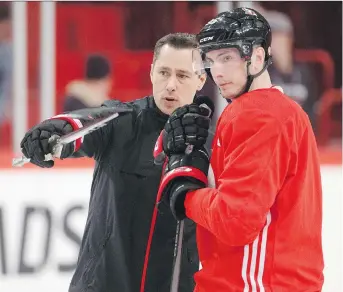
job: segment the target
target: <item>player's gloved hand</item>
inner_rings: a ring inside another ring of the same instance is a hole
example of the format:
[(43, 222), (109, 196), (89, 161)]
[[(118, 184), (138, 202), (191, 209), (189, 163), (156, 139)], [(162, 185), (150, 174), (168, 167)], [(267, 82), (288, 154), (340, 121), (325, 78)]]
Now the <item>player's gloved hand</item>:
[[(106, 117), (109, 115), (118, 111), (118, 107), (113, 108), (107, 107), (98, 107), (100, 108), (78, 110), (66, 114), (58, 115), (46, 120), (31, 128), (25, 135), (20, 144), (24, 156), (31, 159), (30, 162), (42, 168), (50, 168), (54, 166), (54, 161), (52, 160), (45, 161), (45, 155), (52, 153), (53, 142), (48, 140), (54, 135), (61, 136), (83, 127), (99, 118)], [(60, 152), (53, 156), (61, 159), (69, 157), (71, 155), (81, 147), (82, 142), (82, 138), (78, 138), (75, 142), (64, 145)], [(132, 111), (129, 107), (127, 111)]]
[(160, 183), (159, 192), (162, 192), (162, 200), (170, 206), (172, 213), (177, 220), (182, 220), (186, 217), (184, 203), (187, 192), (205, 187), (207, 186), (207, 177), (209, 165), (209, 156), (204, 147), (200, 149), (195, 149), (189, 154), (174, 154), (170, 156), (166, 168), (165, 173)]
[(171, 115), (156, 142), (154, 152), (155, 164), (161, 164), (164, 162), (166, 155), (181, 153), (184, 153), (188, 145), (192, 145), (198, 148), (202, 147), (206, 142), (209, 133), (210, 120), (214, 112), (214, 105), (212, 100), (206, 96), (197, 96), (192, 104), (181, 107), (175, 110)]
[(183, 153), (185, 150), (188, 144), (193, 145), (198, 148), (202, 147), (206, 142), (207, 137), (210, 124), (210, 111), (206, 108), (193, 103), (193, 104), (183, 106), (177, 109), (172, 113), (167, 122), (162, 133), (163, 149), (166, 155), (177, 153)]

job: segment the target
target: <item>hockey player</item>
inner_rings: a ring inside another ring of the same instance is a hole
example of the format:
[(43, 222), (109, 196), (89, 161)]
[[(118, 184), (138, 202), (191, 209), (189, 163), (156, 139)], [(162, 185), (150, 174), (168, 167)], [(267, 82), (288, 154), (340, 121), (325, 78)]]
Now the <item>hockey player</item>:
[(178, 154), (169, 156), (167, 171), (161, 183), (164, 195), (177, 219), (189, 218), (197, 222), (197, 242), (202, 269), (195, 274), (196, 292), (234, 292), (241, 291), (308, 292), (321, 291), (323, 283), (323, 259), (321, 238), (322, 232), (322, 191), (318, 156), (315, 138), (308, 118), (302, 109), (278, 88), (272, 86), (267, 68), (271, 63), (271, 32), (269, 24), (261, 14), (251, 9), (239, 8), (232, 11), (221, 13), (205, 25), (198, 36), (202, 58), (195, 52), (195, 67), (198, 72), (206, 70), (219, 88), (223, 97), (232, 102), (225, 109), (218, 121), (212, 149), (211, 164), (214, 174), (214, 186), (206, 178), (209, 162), (208, 156), (202, 148), (194, 148), (190, 155)]
[[(154, 235), (150, 244), (150, 256), (145, 260), (150, 228), (162, 167), (154, 164), (152, 154), (156, 139), (164, 127), (169, 115), (177, 108), (192, 103), (196, 92), (202, 88), (206, 78), (206, 74), (199, 76), (194, 73), (192, 67), (192, 50), (198, 46), (195, 35), (177, 33), (165, 36), (156, 43), (151, 71), (151, 78), (153, 89), (153, 95), (125, 104), (134, 111), (121, 115), (106, 126), (71, 144), (64, 146), (60, 158), (87, 156), (95, 159), (96, 163), (89, 206), (89, 211), (76, 268), (69, 290), (71, 292), (83, 292), (87, 291), (98, 292), (169, 292), (172, 269), (176, 222), (168, 207), (161, 206), (157, 218)], [(23, 139), (21, 145), (25, 156), (31, 158), (31, 162), (41, 167), (53, 167), (54, 161), (44, 161), (44, 155), (52, 151), (47, 140), (54, 134), (63, 135), (86, 124), (93, 119), (106, 115), (115, 110), (110, 107), (125, 106), (116, 100), (106, 102), (101, 108), (79, 110), (44, 121), (29, 130)], [(195, 240), (195, 224), (188, 220), (181, 270), (179, 292), (191, 292), (194, 288), (193, 274), (198, 270), (199, 264)], [(209, 126), (208, 113), (194, 104), (186, 107), (192, 114), (186, 120), (188, 126), (181, 142), (195, 140), (195, 145), (202, 146), (206, 141)], [(177, 150), (178, 144), (170, 140), (171, 136), (167, 135), (165, 141), (171, 141), (165, 149), (166, 154)]]

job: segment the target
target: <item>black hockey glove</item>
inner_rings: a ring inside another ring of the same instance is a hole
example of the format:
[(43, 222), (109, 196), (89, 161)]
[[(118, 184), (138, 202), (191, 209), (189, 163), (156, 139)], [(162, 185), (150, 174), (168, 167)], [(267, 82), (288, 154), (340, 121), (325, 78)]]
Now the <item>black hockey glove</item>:
[(208, 131), (210, 123), (210, 119), (208, 117), (209, 112), (208, 109), (200, 107), (195, 104), (190, 104), (192, 105), (187, 105), (178, 109), (171, 115), (166, 124), (164, 129), (163, 136), (163, 149), (166, 155), (169, 155), (175, 153), (181, 153), (185, 151), (188, 144), (200, 147), (204, 145), (208, 136)]
[(210, 122), (210, 111), (206, 108), (193, 103), (193, 104), (184, 106), (175, 110), (169, 118), (164, 128), (162, 140), (163, 140), (163, 150), (167, 156), (174, 153), (181, 153), (185, 151), (188, 144), (194, 145), (196, 147), (202, 147), (206, 143)]
[(188, 145), (192, 145), (198, 148), (202, 147), (206, 142), (209, 133), (210, 120), (214, 111), (214, 105), (211, 99), (206, 96), (197, 96), (192, 104), (181, 107), (177, 109), (172, 113), (160, 134), (160, 135), (156, 142), (154, 152), (155, 164), (162, 164), (164, 161), (166, 156), (179, 153), (184, 153)]
[[(50, 154), (52, 151), (53, 144), (49, 143), (49, 139), (54, 135), (61, 136), (83, 127), (99, 118), (105, 117), (118, 111), (118, 107), (98, 107), (100, 108), (78, 110), (66, 114), (58, 115), (46, 120), (31, 128), (25, 135), (20, 144), (24, 156), (31, 159), (30, 162), (42, 168), (50, 168), (54, 166), (54, 160), (45, 161), (45, 155)], [(69, 157), (81, 147), (82, 138), (78, 138), (75, 142), (64, 145), (58, 158), (63, 159)], [(132, 109), (123, 105), (120, 108), (128, 111), (132, 111)]]
[(209, 164), (209, 158), (208, 154), (204, 148), (194, 150), (189, 154), (175, 154), (170, 156), (166, 166), (165, 173), (160, 184), (159, 190), (162, 194), (162, 200), (170, 206), (172, 213), (177, 220), (182, 220), (186, 218), (184, 203), (187, 192), (198, 189), (203, 188), (207, 186), (207, 179)]

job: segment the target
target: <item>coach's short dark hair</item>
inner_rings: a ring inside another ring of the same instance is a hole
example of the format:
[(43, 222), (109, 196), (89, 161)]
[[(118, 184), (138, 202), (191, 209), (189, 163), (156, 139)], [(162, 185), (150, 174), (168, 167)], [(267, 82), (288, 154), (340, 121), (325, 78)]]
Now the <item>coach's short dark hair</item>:
[(153, 63), (156, 61), (160, 53), (162, 47), (167, 44), (172, 47), (176, 49), (180, 49), (197, 48), (198, 44), (196, 39), (196, 35), (187, 33), (183, 33), (177, 32), (179, 33), (172, 33), (165, 36), (160, 39), (156, 42), (154, 50)]

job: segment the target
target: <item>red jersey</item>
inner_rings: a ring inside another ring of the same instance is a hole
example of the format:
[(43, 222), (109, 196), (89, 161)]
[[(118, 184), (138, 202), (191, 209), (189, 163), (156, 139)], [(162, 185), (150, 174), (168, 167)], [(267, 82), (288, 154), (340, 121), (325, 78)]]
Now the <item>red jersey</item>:
[(322, 220), (322, 193), (319, 160), (315, 138), (308, 118), (299, 105), (275, 88), (270, 88), (251, 91), (234, 100), (223, 112), (218, 122), (212, 150), (211, 163), (214, 174), (215, 186), (188, 192), (185, 202), (186, 215), (197, 223), (197, 242), (202, 269), (195, 274), (196, 292), (265, 292), (280, 292), (321, 291), (323, 283), (323, 259), (321, 238)]

